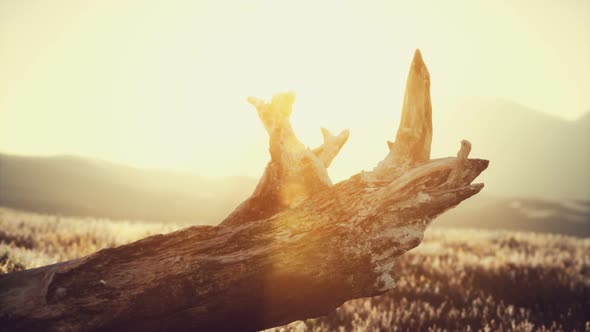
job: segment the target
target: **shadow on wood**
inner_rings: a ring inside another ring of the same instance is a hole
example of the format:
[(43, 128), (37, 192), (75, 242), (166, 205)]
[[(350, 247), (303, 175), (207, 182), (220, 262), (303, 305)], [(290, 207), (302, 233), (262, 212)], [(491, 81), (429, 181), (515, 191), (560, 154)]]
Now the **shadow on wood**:
[(248, 101), (254, 105), (269, 135), (271, 160), (254, 193), (218, 226), (195, 226), (165, 235), (152, 236), (124, 246), (106, 249), (80, 259), (0, 276), (0, 330), (95, 331), (209, 331), (258, 330), (302, 319), (324, 315), (350, 299), (379, 295), (395, 286), (392, 276), (396, 257), (420, 244), (425, 230), (436, 216), (478, 193), (484, 185), (471, 183), (488, 165), (488, 160), (468, 159), (470, 144), (464, 140), (457, 157), (429, 160), (432, 134), (430, 94), (430, 77), (420, 54), (417, 50), (408, 77), (400, 126), (389, 153), (373, 171), (360, 173), (335, 185), (331, 183), (326, 170), (349, 136), (346, 130), (336, 137), (323, 128), (324, 144), (313, 150), (304, 146), (293, 133), (289, 120), (295, 97), (293, 93), (275, 95), (269, 103), (252, 97)]

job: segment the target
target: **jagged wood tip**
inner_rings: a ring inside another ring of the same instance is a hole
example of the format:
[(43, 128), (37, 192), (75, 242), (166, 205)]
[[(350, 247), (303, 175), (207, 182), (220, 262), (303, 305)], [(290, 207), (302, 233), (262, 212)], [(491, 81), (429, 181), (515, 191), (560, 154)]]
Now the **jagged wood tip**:
[(393, 142), (388, 141), (389, 152), (385, 160), (378, 165), (375, 170), (381, 176), (386, 176), (391, 173), (393, 169), (397, 169), (404, 165), (411, 166), (430, 160), (430, 156), (432, 137), (432, 109), (430, 95), (430, 75), (422, 57), (420, 50), (416, 50), (411, 64), (406, 83), (404, 98), (402, 108), (401, 117), (395, 141)]
[(322, 127), (321, 130), (323, 138), (323, 144), (317, 148), (312, 151), (323, 163), (324, 167), (328, 168), (333, 160), (339, 152), (342, 147), (348, 139), (350, 134), (348, 129), (343, 130), (339, 135), (335, 136), (327, 129)]

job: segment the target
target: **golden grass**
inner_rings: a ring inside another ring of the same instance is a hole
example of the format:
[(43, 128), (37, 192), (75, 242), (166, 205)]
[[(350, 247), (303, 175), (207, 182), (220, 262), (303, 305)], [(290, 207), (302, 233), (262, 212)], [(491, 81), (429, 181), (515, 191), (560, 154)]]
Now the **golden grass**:
[[(403, 255), (396, 263), (398, 277), (396, 289), (378, 297), (348, 301), (328, 316), (296, 322), (269, 331), (442, 331), (446, 330), (519, 331), (548, 330), (552, 331), (567, 330), (590, 331), (590, 240), (555, 235), (513, 232), (440, 229), (428, 230), (422, 244), (417, 248)], [(83, 256), (102, 248), (123, 244), (153, 234), (170, 232), (181, 227), (177, 225), (86, 218), (75, 218), (37, 214), (0, 208), (0, 273), (40, 266)]]
[(25, 212), (0, 207), (0, 255), (8, 253), (11, 260), (18, 262), (28, 268), (37, 267), (84, 256), (103, 248), (121, 245), (153, 234), (166, 233), (179, 229), (180, 225), (151, 223), (134, 221), (114, 221), (107, 219), (65, 217)]

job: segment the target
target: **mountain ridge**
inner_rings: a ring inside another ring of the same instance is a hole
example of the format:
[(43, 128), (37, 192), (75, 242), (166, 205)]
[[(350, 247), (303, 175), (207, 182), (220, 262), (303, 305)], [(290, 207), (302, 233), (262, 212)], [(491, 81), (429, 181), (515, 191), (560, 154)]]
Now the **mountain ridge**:
[(486, 183), (486, 193), (498, 196), (538, 196), (553, 199), (590, 199), (590, 193), (590, 145), (590, 120), (590, 113), (579, 119), (571, 121), (512, 102), (501, 100), (483, 102), (470, 100), (449, 104), (442, 103), (437, 106), (438, 112), (433, 113), (433, 155), (455, 155), (460, 139), (468, 139), (473, 145), (472, 156), (490, 159), (490, 166), (480, 180)]
[(113, 218), (138, 219), (152, 221), (192, 222), (209, 224), (218, 222), (228, 210), (240, 203), (254, 187), (255, 180), (250, 178), (234, 177), (219, 179), (210, 179), (188, 173), (157, 170), (147, 170), (119, 164), (75, 156), (31, 157), (0, 154), (0, 205), (39, 212), (60, 213), (82, 216), (97, 216)]
[[(245, 176), (232, 176), (212, 178), (188, 172), (157, 169), (146, 169), (110, 161), (73, 155), (27, 156), (0, 153), (0, 206), (43, 212), (88, 216), (206, 224), (218, 223), (255, 190), (257, 179)], [(442, 216), (441, 220), (449, 220), (450, 216), (458, 220), (479, 219), (476, 215), (466, 215), (470, 205), (492, 200), (484, 197), (498, 197), (508, 200), (520, 197), (527, 200), (529, 206), (545, 206), (547, 201), (590, 201), (590, 133), (590, 111), (576, 120), (568, 120), (505, 100), (485, 101), (460, 102), (456, 105), (436, 105), (438, 111), (434, 115), (433, 157), (454, 155), (460, 139), (469, 139), (473, 144), (472, 156), (490, 159), (490, 168), (477, 180), (485, 183), (484, 196), (475, 198)], [(497, 211), (513, 211), (499, 218), (515, 219), (518, 214), (510, 209), (510, 204), (505, 202), (497, 206)], [(478, 212), (496, 214), (482, 208)], [(531, 203), (530, 199), (537, 199), (536, 203)]]

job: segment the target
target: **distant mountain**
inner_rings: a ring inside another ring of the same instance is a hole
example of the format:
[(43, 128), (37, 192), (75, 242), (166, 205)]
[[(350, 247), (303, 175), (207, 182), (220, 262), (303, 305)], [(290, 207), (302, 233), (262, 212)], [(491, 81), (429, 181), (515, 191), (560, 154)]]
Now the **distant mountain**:
[[(449, 211), (435, 221), (435, 225), (480, 228), (528, 230), (542, 232), (555, 232), (572, 235), (590, 236), (590, 112), (576, 121), (568, 121), (507, 101), (471, 101), (435, 104), (434, 120), (433, 158), (456, 154), (461, 139), (467, 138), (474, 144), (471, 156), (489, 159), (491, 164), (478, 180), (487, 183), (484, 191), (479, 195), (461, 204), (460, 208)], [(254, 190), (257, 179), (245, 177), (232, 177), (212, 179), (185, 173), (139, 169), (96, 160), (68, 156), (52, 157), (25, 157), (0, 154), (0, 205), (19, 209), (68, 215), (181, 222), (200, 224), (217, 224)]]
[(436, 110), (433, 115), (433, 156), (454, 155), (459, 146), (459, 140), (464, 138), (470, 140), (473, 145), (471, 156), (490, 159), (490, 167), (481, 175), (481, 181), (486, 183), (485, 194), (508, 197), (540, 197), (552, 199), (575, 199), (590, 200), (590, 112), (575, 121), (569, 121), (540, 112), (512, 102), (500, 100), (471, 100), (461, 102), (434, 104)]
[(251, 193), (256, 183), (255, 179), (244, 177), (231, 177), (219, 179), (210, 179), (185, 173), (139, 169), (96, 160), (68, 156), (50, 157), (28, 157), (5, 155), (0, 154), (0, 206), (65, 215), (103, 217), (121, 219), (136, 219), (152, 221), (165, 221), (200, 224), (214, 224), (219, 222), (236, 206)]
[[(198, 224), (217, 224), (251, 193), (256, 183), (256, 179), (245, 177), (233, 177), (210, 179), (189, 174), (139, 169), (96, 160), (73, 157), (21, 157), (0, 154), (0, 206), (39, 212), (66, 215)], [(434, 227), (458, 227), (514, 230), (557, 233), (590, 238), (590, 201), (494, 197), (483, 194), (461, 203), (460, 207), (447, 212), (434, 221)]]
[(525, 198), (493, 198), (486, 196), (482, 196), (461, 203), (460, 207), (449, 211), (437, 218), (434, 222), (434, 227), (456, 227), (501, 230), (513, 230), (543, 233), (553, 233), (579, 237), (590, 237), (590, 201), (572, 200), (562, 200), (564, 201)]

